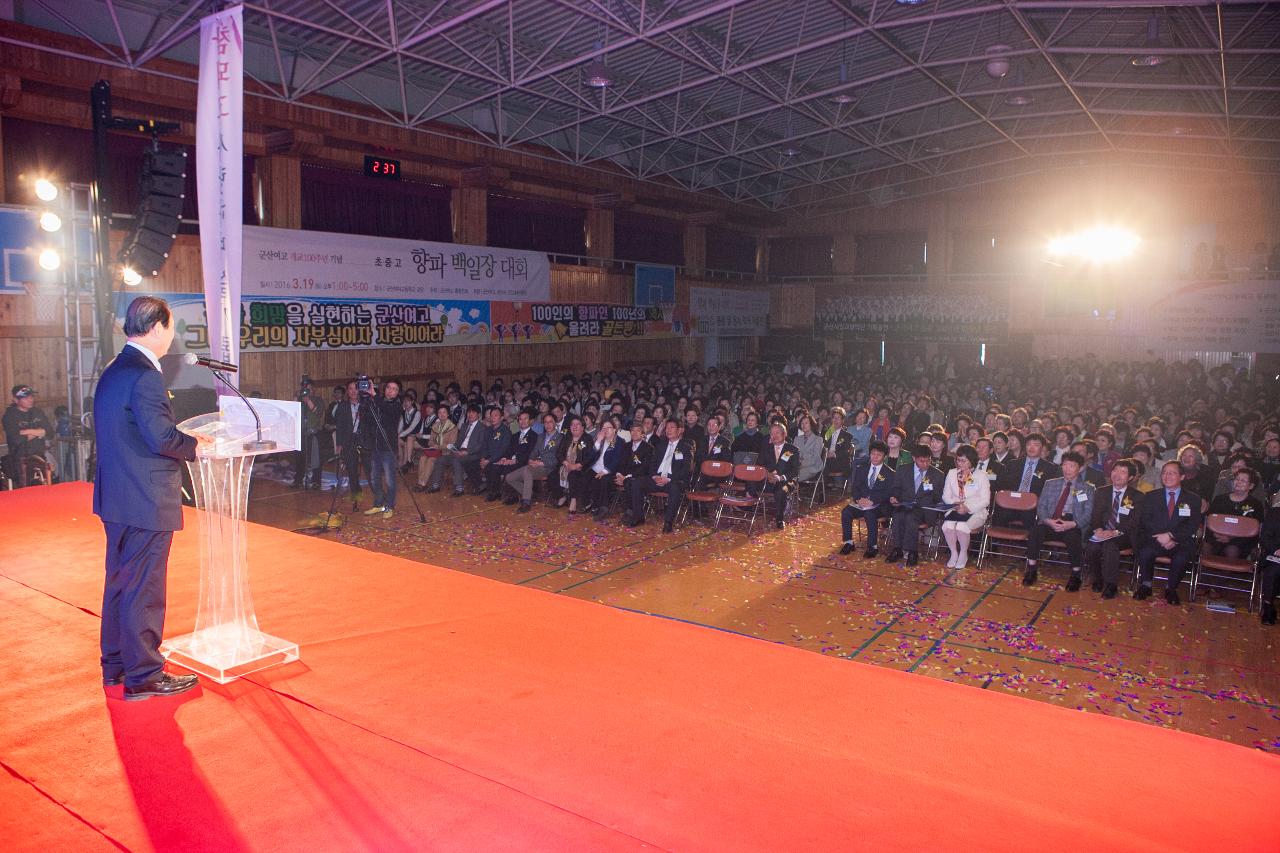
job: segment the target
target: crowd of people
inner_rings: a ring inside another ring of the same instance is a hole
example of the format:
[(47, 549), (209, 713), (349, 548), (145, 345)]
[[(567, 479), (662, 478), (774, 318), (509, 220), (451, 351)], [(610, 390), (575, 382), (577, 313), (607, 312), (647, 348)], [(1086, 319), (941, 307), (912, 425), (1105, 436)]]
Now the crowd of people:
[[(1066, 589), (1077, 592), (1088, 575), (1103, 598), (1116, 597), (1121, 559), (1131, 556), (1138, 567), (1134, 598), (1149, 597), (1157, 568), (1167, 570), (1165, 599), (1177, 605), (1179, 584), (1196, 553), (1261, 560), (1264, 623), (1275, 622), (1273, 601), (1280, 573), (1280, 425), (1275, 418), (1280, 385), (1225, 366), (1208, 371), (1198, 362), (1104, 363), (1094, 359), (1036, 360), (1003, 367), (963, 369), (947, 358), (928, 364), (920, 356), (902, 365), (836, 361), (778, 369), (758, 364), (706, 369), (690, 366), (482, 383), (428, 383), (420, 392), (388, 379), (363, 397), (355, 381), (335, 388), (327, 406), (309, 405), (308, 450), (299, 456), (296, 486), (320, 487), (320, 461), (337, 456), (354, 491), (368, 473), (375, 499), (367, 514), (391, 516), (395, 502), (394, 464), (419, 493), (469, 490), (527, 513), (540, 487), (551, 504), (605, 522), (617, 513), (625, 525), (638, 526), (659, 509), (664, 532), (672, 530), (687, 494), (727, 487), (704, 473), (705, 461), (754, 462), (765, 470), (762, 481), (745, 485), (747, 495), (760, 493), (774, 525), (784, 526), (801, 486), (829, 485), (828, 494), (849, 494), (842, 516), (842, 555), (854, 552), (854, 522), (865, 528), (865, 557), (879, 557), (883, 523), (889, 523), (888, 562), (918, 563), (921, 531), (938, 526), (952, 568), (967, 566), (972, 545), (991, 528), (1025, 542), (1025, 585), (1035, 585), (1044, 548), (1064, 552), (1070, 571)], [(1237, 537), (1203, 529), (1207, 514), (1259, 521), (1261, 532)]]
[(971, 294), (921, 294), (847, 295), (823, 299), (818, 308), (818, 320), (824, 326), (833, 327), (851, 323), (922, 324), (944, 324), (993, 325), (1007, 322), (1007, 307), (1001, 299), (985, 294), (980, 299)]

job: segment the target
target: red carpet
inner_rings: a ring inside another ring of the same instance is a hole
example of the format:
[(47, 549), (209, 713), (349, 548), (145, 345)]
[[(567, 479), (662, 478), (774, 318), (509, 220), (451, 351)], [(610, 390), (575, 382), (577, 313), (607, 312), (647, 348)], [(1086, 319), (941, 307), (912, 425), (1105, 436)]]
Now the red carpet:
[[(1229, 744), (851, 662), (692, 626), (637, 615), (263, 527), (252, 528), (254, 601), (264, 630), (301, 644), (301, 662), (224, 688), (209, 685), (181, 699), (126, 704), (98, 685), (97, 648), (103, 533), (89, 509), (89, 487), (73, 485), (0, 494), (0, 641), (0, 844), (5, 850), (92, 849), (326, 850), (659, 848), (685, 850), (912, 849), (1275, 850), (1280, 765), (1274, 757)], [(192, 525), (174, 541), (167, 634), (188, 632), (194, 616), (197, 559)]]

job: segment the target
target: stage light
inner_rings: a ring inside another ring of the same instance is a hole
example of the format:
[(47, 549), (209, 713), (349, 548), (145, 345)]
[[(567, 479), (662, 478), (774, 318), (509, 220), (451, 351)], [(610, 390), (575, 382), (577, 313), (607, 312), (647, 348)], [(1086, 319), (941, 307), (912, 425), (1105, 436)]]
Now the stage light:
[(127, 286), (133, 287), (139, 285), (143, 280), (141, 274), (129, 266), (125, 266), (122, 270), (122, 277), (123, 283)]
[(41, 268), (48, 271), (56, 271), (61, 265), (61, 256), (55, 249), (47, 248), (40, 251), (38, 258), (38, 263)]
[(62, 224), (61, 218), (56, 214), (51, 211), (44, 211), (40, 216), (38, 221), (41, 229), (47, 232), (56, 232), (61, 228)]
[(47, 179), (42, 178), (35, 181), (34, 186), (34, 190), (36, 197), (42, 201), (50, 202), (56, 199), (58, 195), (58, 190), (57, 186)]
[(1137, 249), (1141, 242), (1141, 238), (1130, 230), (1113, 226), (1096, 226), (1073, 234), (1056, 236), (1048, 241), (1047, 248), (1048, 254), (1057, 258), (1071, 257), (1080, 260), (1095, 263), (1108, 263), (1122, 260), (1131, 256)]

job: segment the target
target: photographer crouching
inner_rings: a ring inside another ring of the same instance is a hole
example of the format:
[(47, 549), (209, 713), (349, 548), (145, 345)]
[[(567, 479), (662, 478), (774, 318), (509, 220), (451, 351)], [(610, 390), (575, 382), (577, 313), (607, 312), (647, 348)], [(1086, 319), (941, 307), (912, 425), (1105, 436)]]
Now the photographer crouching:
[(390, 379), (385, 382), (381, 394), (362, 376), (358, 382), (362, 402), (373, 424), (369, 437), (372, 448), (371, 459), (371, 486), (373, 493), (373, 507), (364, 511), (365, 515), (380, 515), (384, 518), (391, 518), (394, 512), (397, 490), (398, 444), (399, 426), (402, 413), (402, 404), (399, 398), (401, 387), (399, 380)]
[[(321, 486), (321, 467), (326, 456), (321, 447), (321, 436), (325, 425), (326, 411), (320, 400), (316, 399), (312, 381), (309, 376), (303, 375), (296, 398), (302, 405), (301, 450), (295, 454), (295, 466), (293, 488), (298, 489), (306, 486), (317, 491)], [(305, 473), (310, 472), (310, 484), (305, 481)]]

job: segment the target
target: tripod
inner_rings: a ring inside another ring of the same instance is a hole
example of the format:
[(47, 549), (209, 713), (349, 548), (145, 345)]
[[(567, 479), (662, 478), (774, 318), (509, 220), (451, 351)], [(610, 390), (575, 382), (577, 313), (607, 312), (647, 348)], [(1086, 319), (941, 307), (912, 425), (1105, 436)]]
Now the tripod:
[[(384, 426), (373, 405), (373, 396), (367, 393), (361, 392), (359, 408), (361, 418), (370, 417), (381, 440), (390, 452), (394, 453), (398, 445), (390, 441)], [(397, 477), (403, 481), (406, 493), (408, 494), (421, 523), (426, 523), (426, 518), (419, 505), (405, 473), (397, 463), (391, 467), (393, 472), (390, 483), (384, 484), (384, 488), (389, 488), (394, 491), (396, 485)], [(353, 503), (353, 513), (356, 508)], [(374, 453), (376, 453), (376, 440)]]

